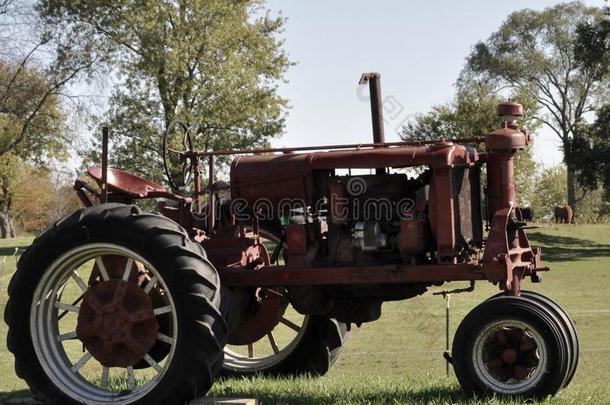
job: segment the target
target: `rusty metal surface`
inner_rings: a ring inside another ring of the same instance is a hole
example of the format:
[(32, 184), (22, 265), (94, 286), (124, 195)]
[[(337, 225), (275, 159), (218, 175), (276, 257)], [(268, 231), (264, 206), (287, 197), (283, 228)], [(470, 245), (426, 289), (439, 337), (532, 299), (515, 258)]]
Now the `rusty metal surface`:
[(364, 73), (359, 80), (359, 84), (362, 85), (369, 84), (370, 103), (374, 144), (382, 144), (385, 142), (382, 99), (381, 92), (381, 82), (380, 84), (381, 74), (374, 72), (369, 73)]
[(87, 290), (80, 308), (76, 330), (78, 338), (82, 341), (85, 347), (104, 367), (123, 367), (132, 366), (140, 362), (156, 343), (156, 335), (160, 328), (154, 314), (152, 300), (139, 285), (118, 279), (112, 279), (96, 284)]
[(234, 269), (219, 269), (222, 282), (228, 286), (245, 286), (254, 284), (264, 286), (289, 285), (326, 285), (392, 283), (421, 282), (425, 281), (432, 282), (449, 280), (478, 280), (485, 279), (485, 275), (481, 269), (474, 265), (388, 265), (381, 266), (340, 267), (324, 268), (304, 268), (289, 266), (272, 266), (252, 272), (247, 272)]
[[(122, 170), (113, 168), (108, 168), (107, 173), (108, 192), (119, 192), (135, 198), (145, 198), (150, 197), (152, 193), (157, 192), (165, 193), (166, 191), (164, 187), (151, 181)], [(101, 187), (103, 183), (102, 174), (103, 176), (103, 171), (101, 167), (94, 166), (88, 169), (88, 173)]]
[(108, 149), (109, 135), (109, 131), (108, 127), (103, 127), (102, 134), (102, 161), (101, 186), (102, 190), (101, 201), (103, 203), (108, 203), (108, 183), (107, 179), (108, 175)]
[(357, 150), (369, 148), (390, 147), (419, 146), (432, 145), (446, 143), (461, 143), (466, 144), (481, 143), (485, 143), (485, 137), (472, 137), (470, 138), (442, 138), (435, 140), (420, 140), (392, 142), (386, 142), (382, 144), (368, 143), (340, 144), (336, 144), (294, 147), (272, 148), (240, 149), (234, 149), (210, 151), (203, 151), (183, 152), (182, 154), (186, 156), (197, 156), (201, 157), (214, 156), (239, 155), (256, 155), (274, 153), (291, 154), (296, 152), (317, 151), (326, 151), (352, 149)]
[[(432, 146), (400, 147), (377, 149), (362, 149), (346, 151), (317, 152), (302, 154), (278, 155), (261, 155), (242, 157), (235, 157), (231, 169), (232, 198), (242, 198), (252, 204), (264, 198), (275, 204), (284, 199), (297, 198), (311, 203), (312, 194), (310, 185), (311, 175), (314, 170), (333, 170), (338, 168), (353, 169), (372, 169), (382, 167), (391, 167), (430, 166), (434, 168), (443, 168), (474, 165), (478, 160), (478, 153), (472, 148), (447, 142)], [(273, 187), (260, 187), (273, 183)]]
[[(321, 232), (308, 225), (288, 225), (285, 229), (289, 266), (266, 266), (268, 255), (254, 234), (247, 237), (238, 225), (226, 232), (215, 226), (214, 203), (208, 213), (207, 225), (196, 231), (196, 240), (204, 246), (213, 264), (220, 268), (224, 282), (232, 286), (315, 285), (419, 282), (424, 283), (448, 281), (485, 279), (500, 283), (500, 287), (518, 294), (520, 281), (526, 274), (536, 277), (536, 270), (540, 265), (540, 252), (531, 248), (516, 214), (516, 195), (514, 183), (514, 154), (529, 144), (529, 133), (517, 127), (516, 119), (524, 113), (517, 103), (503, 103), (497, 110), (503, 121), (501, 128), (483, 137), (449, 141), (404, 142), (384, 143), (382, 125), (380, 111), (380, 97), (371, 97), (379, 102), (373, 109), (374, 142), (367, 144), (337, 145), (196, 152), (190, 151), (183, 153), (195, 161), (196, 192), (194, 197), (195, 211), (200, 212), (199, 159), (208, 157), (209, 193), (215, 177), (213, 156), (236, 155), (231, 168), (231, 198), (245, 200), (252, 212), (259, 212), (258, 202), (264, 201), (275, 206), (284, 200), (298, 200), (308, 205), (321, 197), (328, 198), (329, 226), (348, 226), (348, 222), (340, 219), (342, 207), (336, 202), (347, 197), (345, 187), (337, 181), (328, 181), (323, 190), (318, 189), (320, 175), (333, 178), (335, 169), (379, 169), (423, 166), (432, 169), (424, 199), (418, 202), (420, 211), (428, 216), (420, 220), (396, 222), (401, 229), (397, 236), (395, 249), (406, 263), (415, 254), (429, 255), (431, 261), (416, 265), (399, 264), (379, 258), (362, 262), (361, 266), (348, 265), (355, 257), (348, 237), (339, 237), (333, 248), (338, 267), (327, 267), (316, 264), (316, 256), (323, 247)], [(150, 198), (167, 194), (161, 186), (120, 170), (109, 169), (109, 191), (135, 198)], [(191, 231), (199, 223), (191, 219), (190, 200), (175, 196), (182, 203), (178, 207), (164, 206), (161, 211)], [(487, 166), (487, 215), (492, 227), (488, 236), (483, 242), (479, 167), (484, 162)], [(454, 142), (472, 143), (484, 141), (486, 152), (479, 154), (474, 148)], [(379, 78), (374, 75), (367, 78), (370, 86), (377, 88)], [(99, 168), (94, 168), (89, 172), (99, 184)], [(250, 225), (257, 233), (258, 220)]]
[(272, 289), (258, 288), (256, 292), (257, 301), (257, 307), (253, 315), (241, 322), (232, 329), (229, 335), (228, 343), (232, 345), (244, 345), (251, 344), (258, 341), (275, 328), (284, 314), (288, 305), (288, 301), (282, 298), (282, 295)]
[(216, 267), (237, 267), (247, 269), (251, 269), (256, 268), (269, 262), (269, 256), (266, 248), (257, 235), (242, 235), (236, 227), (230, 227), (233, 229), (226, 229), (221, 232), (217, 232), (215, 237), (206, 237), (200, 242), (206, 251), (209, 259)]

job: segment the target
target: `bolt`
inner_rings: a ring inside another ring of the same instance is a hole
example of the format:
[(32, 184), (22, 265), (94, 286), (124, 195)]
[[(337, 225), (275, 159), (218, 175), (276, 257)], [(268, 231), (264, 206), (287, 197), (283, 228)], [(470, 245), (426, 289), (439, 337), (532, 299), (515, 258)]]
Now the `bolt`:
[(515, 350), (511, 348), (507, 349), (505, 349), (502, 354), (502, 360), (507, 364), (512, 365), (517, 359), (517, 354)]

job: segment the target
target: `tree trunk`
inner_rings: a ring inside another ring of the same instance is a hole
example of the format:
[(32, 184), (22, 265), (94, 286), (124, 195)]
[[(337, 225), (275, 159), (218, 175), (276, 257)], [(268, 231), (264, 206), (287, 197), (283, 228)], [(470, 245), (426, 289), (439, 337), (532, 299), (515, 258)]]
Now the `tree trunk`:
[(567, 204), (571, 207), (573, 211), (576, 209), (576, 168), (573, 157), (572, 140), (570, 137), (568, 132), (564, 130), (563, 138), (564, 163), (566, 164), (567, 178)]
[(15, 238), (15, 233), (12, 219), (8, 213), (0, 212), (0, 238), (4, 239), (11, 238)]
[(575, 211), (576, 205), (576, 180), (575, 167), (569, 163), (567, 166), (567, 201), (569, 206)]

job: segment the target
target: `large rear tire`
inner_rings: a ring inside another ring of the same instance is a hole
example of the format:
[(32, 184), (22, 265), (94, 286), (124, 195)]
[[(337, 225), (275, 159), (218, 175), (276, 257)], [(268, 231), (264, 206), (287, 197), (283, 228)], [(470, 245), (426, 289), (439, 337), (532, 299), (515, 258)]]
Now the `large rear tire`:
[[(201, 246), (191, 241), (185, 230), (174, 222), (161, 216), (143, 212), (138, 207), (116, 204), (104, 204), (80, 210), (59, 221), (39, 236), (21, 258), (9, 287), (9, 298), (5, 312), (5, 320), (8, 325), (8, 348), (15, 355), (15, 371), (46, 403), (127, 404), (180, 404), (208, 391), (223, 362), (223, 350), (227, 337), (227, 327), (221, 309), (221, 292), (219, 275), (207, 259)], [(152, 350), (160, 345), (167, 345), (163, 350)], [(80, 277), (86, 270), (93, 276)]]

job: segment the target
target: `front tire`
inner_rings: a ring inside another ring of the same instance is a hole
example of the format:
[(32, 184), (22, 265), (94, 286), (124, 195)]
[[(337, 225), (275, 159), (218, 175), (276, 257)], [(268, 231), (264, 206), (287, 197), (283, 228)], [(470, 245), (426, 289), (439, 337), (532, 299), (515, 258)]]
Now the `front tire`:
[(454, 339), (452, 350), (453, 363), (455, 374), (464, 390), (478, 396), (496, 395), (509, 397), (532, 398), (543, 398), (557, 393), (565, 381), (570, 370), (570, 344), (562, 330), (562, 326), (547, 308), (539, 303), (525, 298), (503, 296), (486, 301), (474, 308), (466, 317), (459, 326)]
[[(521, 290), (521, 297), (534, 301), (547, 308), (548, 312), (555, 316), (560, 325), (563, 332), (565, 332), (565, 338), (569, 345), (570, 364), (568, 373), (562, 387), (563, 388), (567, 387), (570, 383), (575, 374), (578, 365), (580, 348), (579, 347), (579, 338), (574, 323), (568, 314), (553, 300), (537, 292), (526, 290)], [(494, 299), (498, 297), (505, 296), (505, 293), (500, 293), (490, 298), (490, 299)]]
[(227, 337), (227, 328), (221, 309), (221, 293), (218, 274), (206, 258), (203, 249), (189, 239), (186, 231), (169, 219), (140, 211), (138, 207), (115, 204), (103, 204), (80, 210), (59, 221), (39, 236), (21, 258), (9, 287), (9, 299), (5, 312), (5, 320), (8, 325), (8, 348), (15, 355), (15, 371), (46, 403), (127, 404), (179, 404), (208, 391), (223, 362), (223, 350)]

